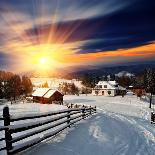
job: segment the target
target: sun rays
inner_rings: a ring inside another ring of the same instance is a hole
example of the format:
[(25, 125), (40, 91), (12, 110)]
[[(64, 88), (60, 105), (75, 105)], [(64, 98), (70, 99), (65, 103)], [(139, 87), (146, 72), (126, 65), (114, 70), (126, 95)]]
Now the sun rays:
[[(66, 5), (63, 1), (47, 2), (38, 0), (36, 1), (24, 2), (16, 7), (12, 2), (4, 3), (0, 9), (0, 54), (7, 55), (3, 61), (9, 62), (11, 69), (15, 72), (21, 72), (34, 71), (45, 74), (45, 73), (54, 72), (59, 68), (93, 65), (107, 64), (121, 62), (125, 62), (141, 60), (146, 60), (144, 59), (152, 60), (155, 56), (155, 42), (147, 41), (142, 44), (134, 44), (130, 38), (134, 38), (134, 36), (115, 36), (117, 28), (122, 26), (117, 26), (115, 32), (113, 29), (113, 25), (108, 30), (106, 27), (106, 20), (99, 19), (98, 17), (102, 15), (102, 17), (122, 8), (127, 4), (122, 5), (122, 1), (116, 5), (114, 0), (110, 0), (107, 2), (91, 1), (91, 8), (89, 4), (83, 4), (76, 2), (72, 2), (70, 6)], [(121, 45), (123, 41), (128, 42), (128, 38), (130, 45), (126, 47)], [(114, 31), (115, 39), (110, 33)], [(124, 38), (121, 40), (116, 40), (120, 38)], [(105, 48), (109, 46), (110, 50)], [(111, 50), (111, 46), (115, 47)], [(4, 60), (8, 58), (8, 61)], [(112, 6), (115, 4), (116, 7)], [(135, 45), (131, 46), (131, 44)]]

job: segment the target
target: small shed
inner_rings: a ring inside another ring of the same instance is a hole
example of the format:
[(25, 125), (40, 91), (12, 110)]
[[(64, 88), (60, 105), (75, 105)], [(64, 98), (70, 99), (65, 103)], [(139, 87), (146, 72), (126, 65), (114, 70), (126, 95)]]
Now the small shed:
[(146, 95), (146, 91), (144, 86), (129, 86), (128, 89), (129, 90), (133, 92), (134, 94), (139, 95)]
[(61, 104), (63, 103), (63, 96), (64, 96), (60, 91), (51, 89), (49, 88), (39, 88), (38, 89), (37, 88), (33, 94), (32, 95), (33, 97), (33, 101), (39, 102), (44, 104), (48, 103), (46, 104), (51, 104), (53, 102)]

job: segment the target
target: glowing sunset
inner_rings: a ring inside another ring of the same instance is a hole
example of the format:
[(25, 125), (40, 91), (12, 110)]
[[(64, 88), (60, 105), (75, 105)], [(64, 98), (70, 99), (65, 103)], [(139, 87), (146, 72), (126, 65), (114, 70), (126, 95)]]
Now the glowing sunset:
[[(0, 3), (0, 48), (0, 63), (1, 69), (12, 70), (17, 73), (33, 71), (38, 72), (53, 72), (59, 69), (69, 69), (79, 67), (84, 68), (88, 66), (97, 68), (101, 66), (110, 66), (112, 65), (119, 66), (119, 64), (125, 65), (130, 63), (131, 65), (137, 63), (154, 62), (155, 54), (155, 30), (155, 26), (153, 8), (154, 2), (150, 1), (148, 5), (144, 5), (148, 2), (144, 0), (126, 1), (120, 0), (100, 1), (92, 0), (91, 2), (87, 0), (73, 1), (65, 0), (61, 1), (57, 0), (31, 0), (25, 1), (15, 0), (9, 1), (1, 0)], [(144, 7), (140, 7), (142, 3)]]

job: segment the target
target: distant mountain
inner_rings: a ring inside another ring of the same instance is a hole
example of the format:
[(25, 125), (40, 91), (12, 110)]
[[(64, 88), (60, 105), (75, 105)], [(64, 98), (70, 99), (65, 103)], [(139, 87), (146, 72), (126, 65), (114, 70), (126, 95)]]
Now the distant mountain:
[(122, 71), (116, 74), (115, 75), (115, 76), (119, 77), (128, 76), (126, 77), (131, 77), (135, 76), (135, 75), (126, 71)]
[(150, 68), (155, 68), (155, 63), (151, 63), (147, 64), (142, 64), (130, 65), (132, 64), (127, 65), (113, 66), (109, 67), (101, 66), (100, 67), (94, 66), (86, 66), (72, 67), (60, 69), (60, 68), (56, 70), (56, 72), (50, 71), (46, 74), (45, 75), (41, 75), (35, 71), (31, 71), (22, 73), (19, 74), (22, 75), (26, 75), (30, 77), (55, 77), (71, 79), (73, 78), (77, 78), (85, 74), (91, 74), (97, 76), (109, 75), (113, 74), (117, 74), (119, 76), (125, 75), (129, 76), (136, 75), (143, 72), (145, 69)]
[(116, 74), (120, 72), (122, 72), (122, 74), (125, 73), (121, 71), (125, 71), (127, 73), (136, 74), (134, 75), (144, 72), (145, 69), (150, 68), (155, 68), (155, 63), (151, 63), (149, 64), (144, 64), (128, 65), (121, 66), (105, 67), (100, 67), (97, 69), (88, 69), (90, 68), (83, 70), (79, 71), (79, 70), (76, 72), (72, 73), (74, 76), (74, 74), (78, 75), (89, 74), (93, 74), (97, 76), (107, 75), (112, 74)]

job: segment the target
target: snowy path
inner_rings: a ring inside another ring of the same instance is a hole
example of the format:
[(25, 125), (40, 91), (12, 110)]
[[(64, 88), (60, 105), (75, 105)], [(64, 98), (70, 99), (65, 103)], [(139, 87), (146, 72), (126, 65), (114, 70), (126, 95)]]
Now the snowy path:
[(151, 128), (148, 129), (144, 127), (144, 124), (149, 125), (147, 121), (139, 120), (138, 119), (136, 123), (136, 118), (131, 118), (126, 119), (126, 117), (117, 115), (117, 116), (112, 114), (109, 116), (100, 113), (94, 116), (90, 119), (88, 119), (77, 125), (76, 125), (74, 129), (69, 129), (72, 131), (65, 131), (61, 134), (50, 141), (42, 143), (42, 145), (34, 148), (29, 152), (26, 153), (26, 155), (42, 155), (44, 154), (49, 155), (53, 154), (58, 155), (104, 155), (102, 154), (109, 155), (132, 155), (136, 154), (143, 155), (153, 155), (155, 150), (155, 139), (151, 132), (155, 133)]
[(53, 154), (58, 155), (111, 155), (155, 155), (155, 126), (150, 124), (149, 120), (149, 109), (147, 108), (147, 104), (140, 101), (135, 97), (130, 97), (122, 98), (118, 97), (114, 98), (96, 97), (90, 96), (82, 96), (78, 97), (74, 96), (66, 96), (66, 100), (71, 101), (75, 103), (83, 103), (91, 105), (94, 104), (99, 107), (98, 114), (93, 116), (89, 119), (85, 120), (72, 128), (63, 132), (59, 135), (49, 141), (45, 142), (23, 154), (26, 155), (42, 155), (44, 154), (49, 155)]

